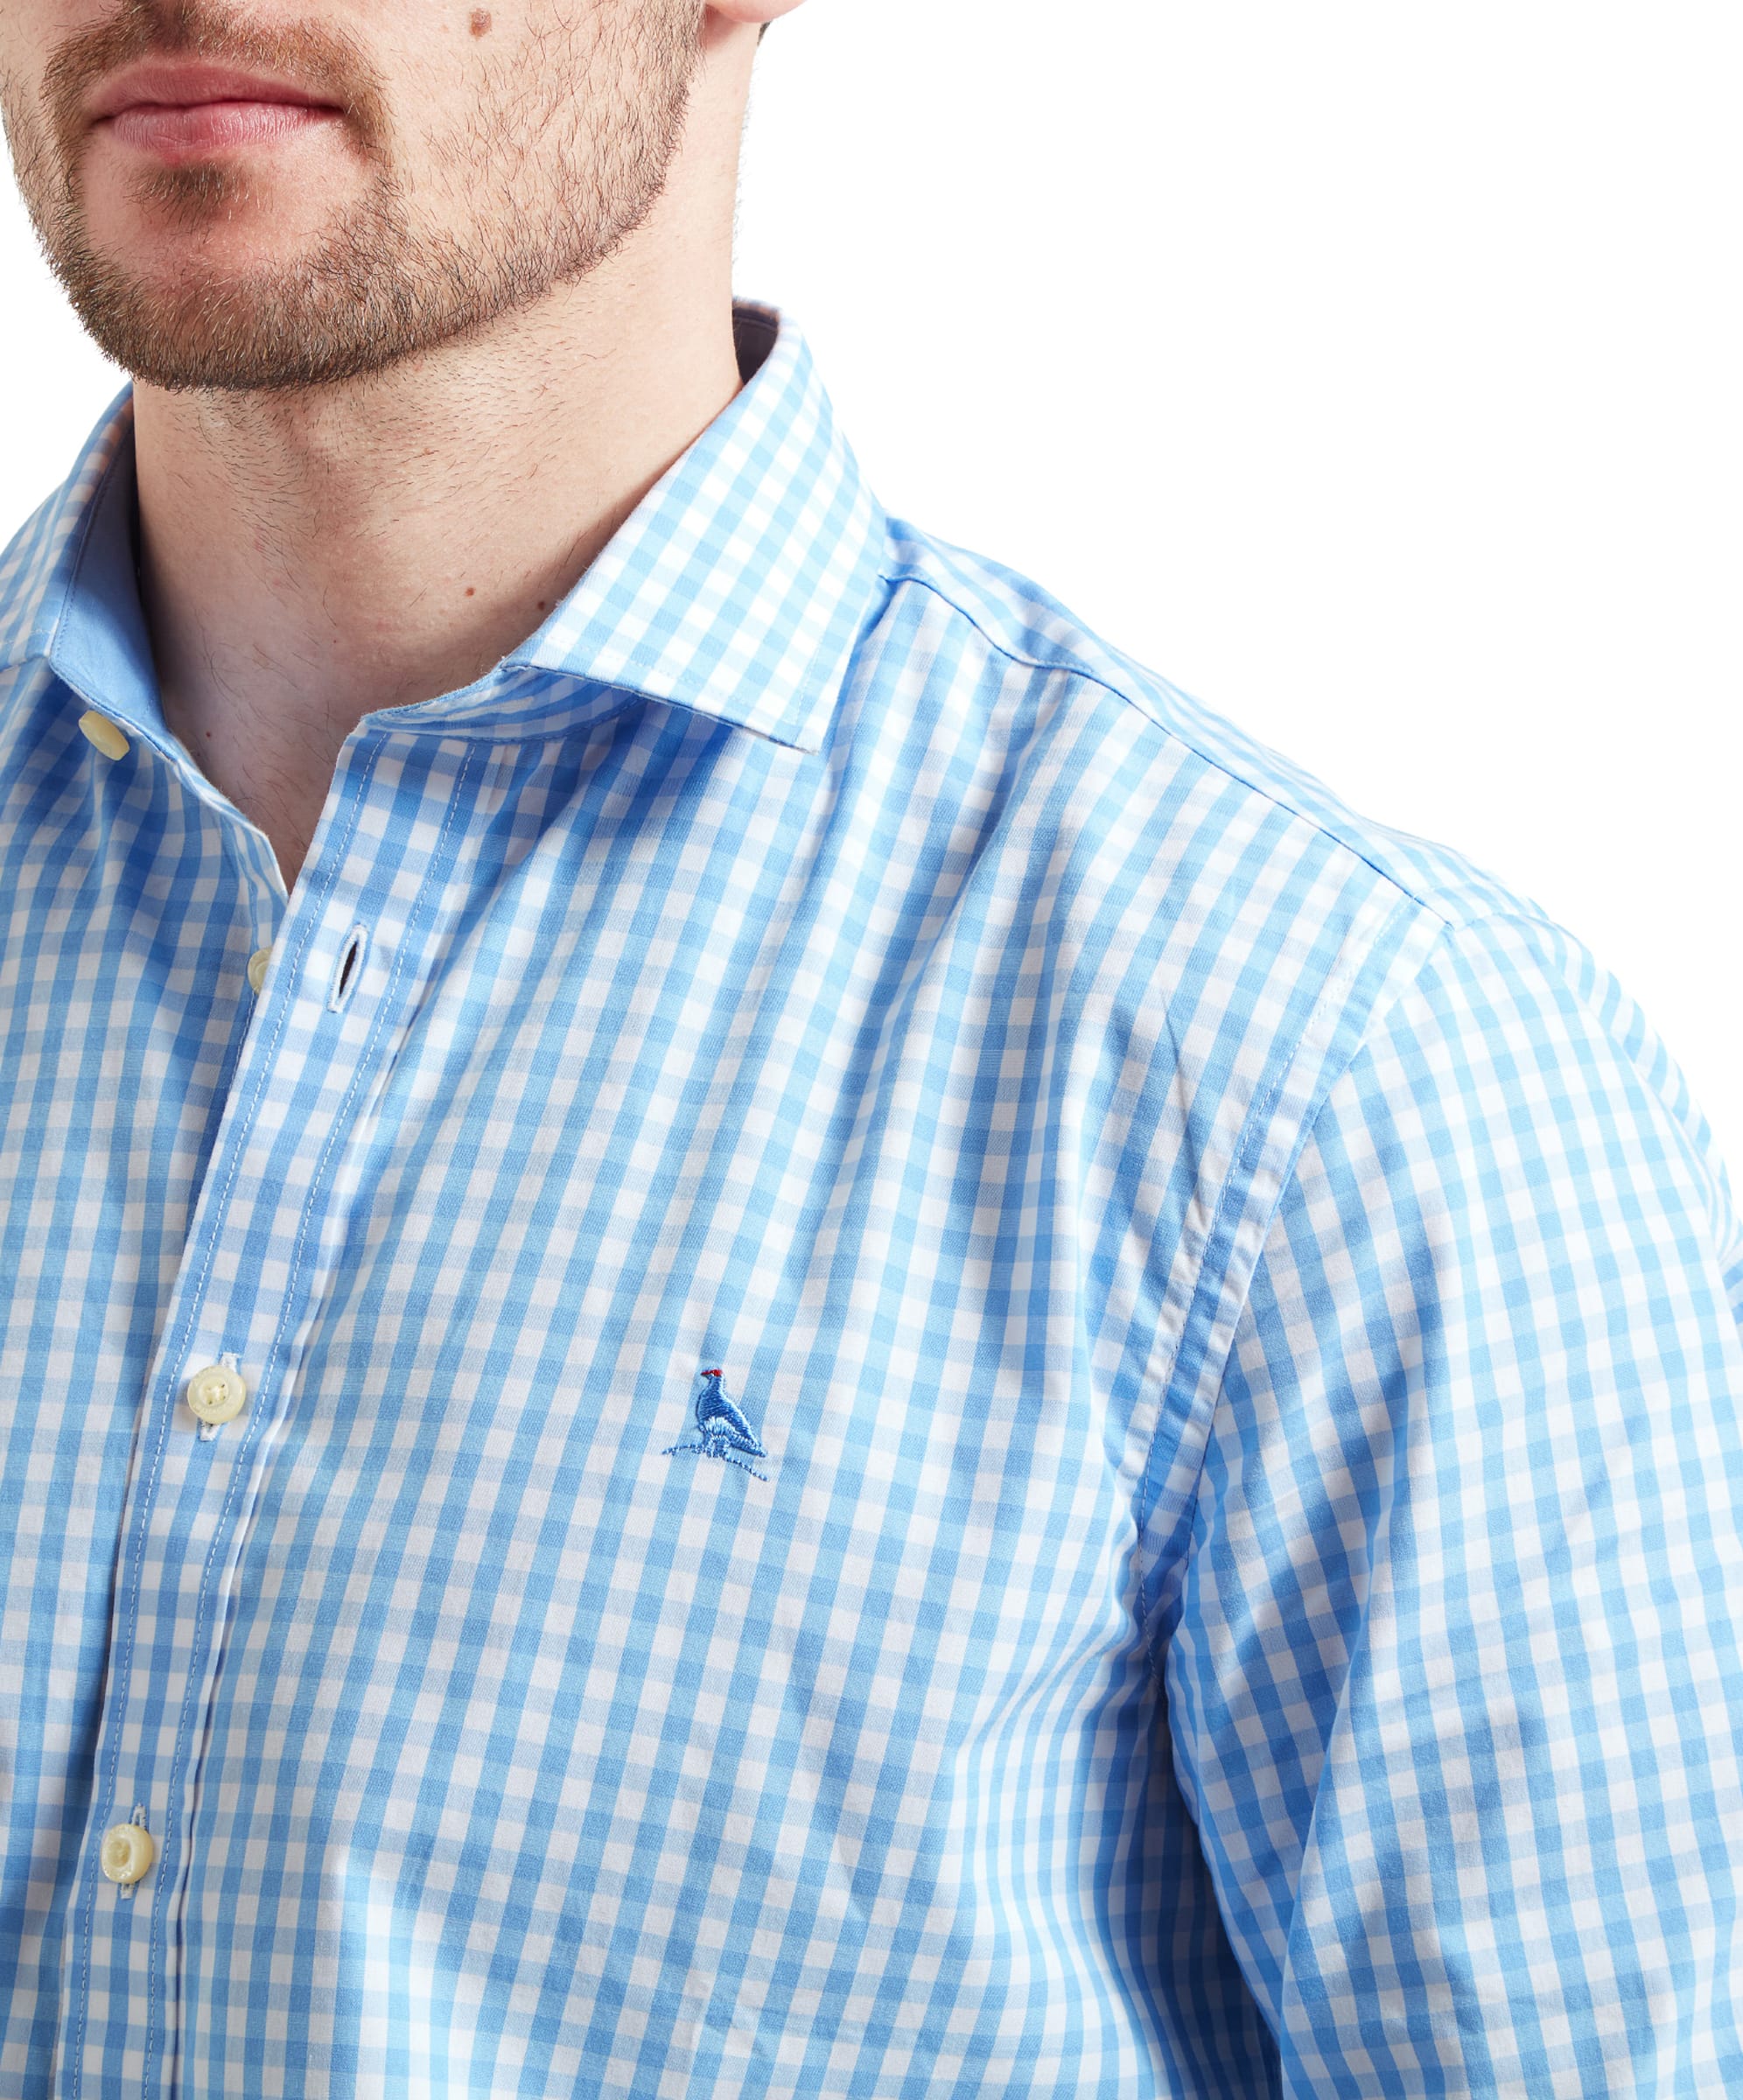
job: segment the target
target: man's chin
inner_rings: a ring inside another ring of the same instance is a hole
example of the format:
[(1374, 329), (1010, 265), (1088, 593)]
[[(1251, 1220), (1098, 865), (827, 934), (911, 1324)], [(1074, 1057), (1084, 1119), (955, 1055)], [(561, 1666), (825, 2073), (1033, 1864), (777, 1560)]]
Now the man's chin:
[(398, 353), (382, 326), (396, 310), (390, 294), (398, 230), (385, 200), (370, 194), (335, 210), (332, 198), (286, 197), (280, 177), (210, 160), (111, 184), (96, 170), (72, 206), (49, 220), (44, 245), (76, 312), (104, 354), (140, 380), (167, 388), (256, 389), (312, 385), (377, 368)]
[(222, 212), (210, 219), (211, 194), (196, 185), (178, 185), (177, 197), (152, 200), (162, 209), (178, 202), (191, 218), (187, 226), (143, 237), (136, 225), (70, 211), (50, 227), (44, 245), (77, 313), (104, 354), (143, 382), (169, 390), (279, 391), (333, 386), (365, 378), (487, 327), (598, 262), (598, 251), (565, 257), (559, 241), (527, 235), (522, 244), (477, 253), (448, 236), (422, 237), (410, 228), (392, 188), (382, 184), (349, 209), (308, 229), (234, 222)]
[[(104, 354), (139, 381), (170, 390), (274, 390), (336, 383), (382, 369), (419, 346), (394, 262), (393, 245), (376, 227), (275, 242), (266, 252), (242, 229), (220, 225), (210, 229), (194, 227), (142, 242), (132, 231), (111, 247), (98, 246), (97, 228), (71, 228), (49, 247), (53, 267), (86, 329)], [(142, 268), (132, 259), (143, 253), (150, 258)]]
[(294, 270), (280, 269), (263, 280), (210, 270), (189, 271), (172, 287), (131, 280), (116, 272), (99, 270), (66, 280), (70, 298), (88, 332), (107, 356), (141, 382), (168, 390), (277, 390), (332, 383), (379, 369), (400, 353), (356, 330), (341, 335), (304, 295)]

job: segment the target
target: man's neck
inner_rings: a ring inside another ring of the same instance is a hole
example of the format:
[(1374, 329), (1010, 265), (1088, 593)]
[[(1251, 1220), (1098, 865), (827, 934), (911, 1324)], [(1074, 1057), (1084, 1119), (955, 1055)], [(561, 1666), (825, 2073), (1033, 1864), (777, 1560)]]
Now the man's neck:
[(315, 831), (340, 746), (364, 713), (438, 696), (471, 682), (537, 626), (665, 469), (723, 410), (738, 386), (731, 314), (729, 242), (668, 238), (635, 242), (591, 276), (477, 336), (350, 385), (283, 395), (170, 394), (142, 385), (136, 393), (144, 593), (167, 722), (205, 772), (272, 841), (288, 890)]

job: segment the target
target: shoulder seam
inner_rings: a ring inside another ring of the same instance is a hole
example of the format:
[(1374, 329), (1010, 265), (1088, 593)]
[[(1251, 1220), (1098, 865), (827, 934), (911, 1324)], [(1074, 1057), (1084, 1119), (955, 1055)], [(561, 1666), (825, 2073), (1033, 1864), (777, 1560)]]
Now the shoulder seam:
[(1396, 872), (1382, 866), (1319, 818), (1206, 751), (1177, 729), (1155, 721), (1129, 692), (1070, 655), (1046, 660), (1022, 654), (990, 632), (981, 620), (934, 579), (906, 564), (880, 573), (892, 586), (908, 582), (931, 592), (970, 626), (998, 654), (1020, 668), (1074, 677), (1106, 693), (1139, 714), (1159, 734), (1183, 745), (1206, 764), (1281, 808), (1284, 808), (1368, 868), (1384, 883), (1451, 928), (1460, 923), (1432, 895), (1426, 896), (1399, 880)]
[(907, 564), (881, 570), (883, 580), (893, 585), (909, 582), (933, 593), (975, 629), (995, 652), (1018, 667), (1042, 671), (1058, 671), (1077, 676), (1131, 705), (1130, 696), (1074, 657), (1045, 660), (1023, 654), (993, 634), (976, 613), (942, 587), (940, 582)]

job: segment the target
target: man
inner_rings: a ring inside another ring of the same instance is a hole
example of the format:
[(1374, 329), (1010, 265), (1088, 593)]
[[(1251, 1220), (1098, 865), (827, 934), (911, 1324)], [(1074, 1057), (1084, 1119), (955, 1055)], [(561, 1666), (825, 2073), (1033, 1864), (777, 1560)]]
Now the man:
[(757, 35), (791, 0), (4, 0), (0, 74), (17, 172), (50, 256), (92, 333), (137, 380), (0, 567), (0, 1097), (4, 1106), (4, 2092), (23, 2096), (970, 2096), (1726, 2095), (1743, 2090), (1737, 2013), (1743, 1241), (1702, 1122), (1644, 1021), (1572, 937), (1455, 854), (1384, 830), (1088, 634), (1032, 584), (891, 521), (864, 486), (792, 326), (729, 294), (735, 153)]

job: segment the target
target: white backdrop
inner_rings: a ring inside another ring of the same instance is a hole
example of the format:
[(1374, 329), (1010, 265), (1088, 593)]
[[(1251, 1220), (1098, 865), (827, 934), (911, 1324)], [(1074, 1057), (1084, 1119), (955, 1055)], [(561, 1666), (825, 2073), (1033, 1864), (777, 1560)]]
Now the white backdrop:
[[(813, 0), (773, 31), (761, 60), (741, 210), (739, 285), (802, 320), (874, 486), (893, 510), (1033, 572), (1110, 637), (1317, 774), (1361, 811), (1461, 847), (1585, 938), (1641, 1001), (1682, 1063), (1743, 1184), (1743, 953), (1736, 934), (1743, 754), (1743, 11), (1733, 0)], [(8, 409), (0, 454), (0, 530), (9, 531), (55, 480), (117, 382), (65, 315), (10, 192), (0, 206), (0, 381)]]

